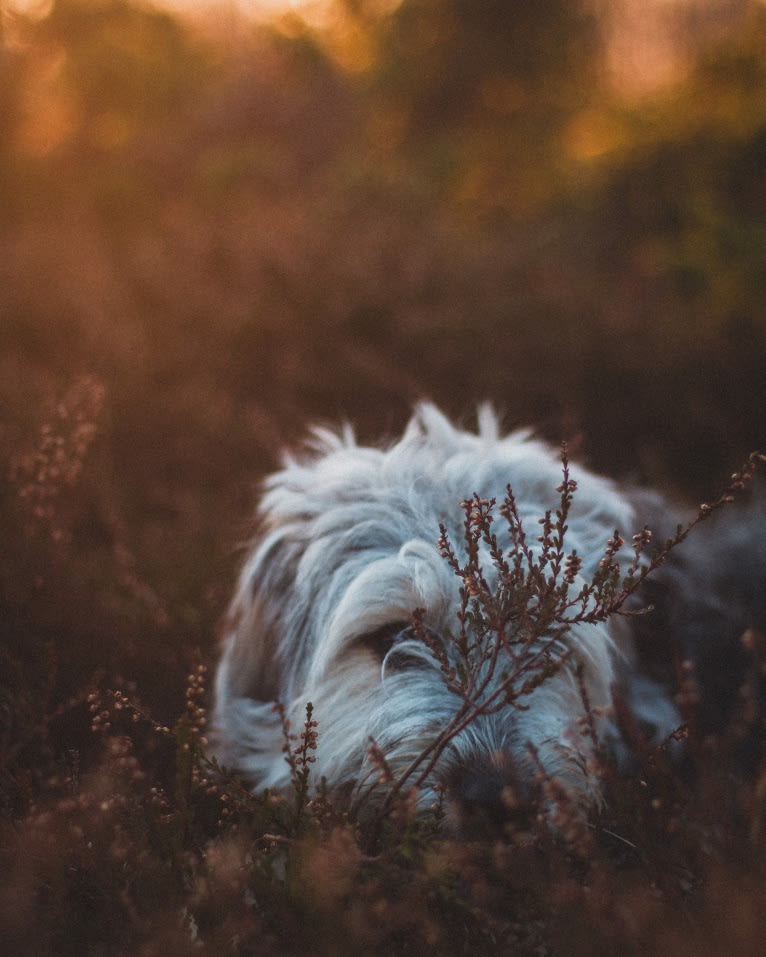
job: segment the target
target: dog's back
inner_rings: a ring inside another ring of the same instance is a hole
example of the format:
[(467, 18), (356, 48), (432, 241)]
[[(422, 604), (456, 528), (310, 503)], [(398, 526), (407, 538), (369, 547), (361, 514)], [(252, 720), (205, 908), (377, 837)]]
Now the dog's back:
[[(735, 502), (726, 506), (696, 527), (684, 542), (672, 549), (663, 565), (645, 581), (634, 607), (649, 607), (649, 612), (632, 619), (637, 671), (658, 683), (671, 699), (677, 699), (686, 686), (694, 690), (693, 718), (701, 735), (723, 733), (743, 704), (743, 692), (750, 696), (750, 706), (762, 713), (766, 702), (766, 681), (763, 667), (766, 663), (766, 483), (757, 481)], [(655, 510), (649, 521), (655, 532), (655, 540), (670, 537), (675, 531), (673, 510)], [(762, 731), (759, 715), (752, 712), (751, 746)]]

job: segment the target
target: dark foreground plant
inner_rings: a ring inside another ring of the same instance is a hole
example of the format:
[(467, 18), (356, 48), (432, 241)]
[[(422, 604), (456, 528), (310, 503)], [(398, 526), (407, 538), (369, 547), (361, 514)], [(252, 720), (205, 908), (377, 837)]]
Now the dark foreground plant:
[[(184, 711), (173, 727), (152, 720), (131, 690), (93, 690), (53, 711), (21, 672), (3, 684), (3, 732), (0, 738), (2, 817), (0, 821), (0, 920), (4, 953), (74, 955), (311, 955), (406, 954), (475, 955), (706, 954), (757, 953), (763, 929), (760, 901), (766, 891), (766, 767), (762, 754), (752, 777), (741, 778), (732, 759), (742, 735), (763, 721), (755, 681), (764, 665), (765, 636), (748, 633), (753, 669), (730, 729), (716, 739), (689, 739), (699, 767), (693, 788), (675, 769), (665, 748), (650, 746), (635, 728), (636, 774), (621, 777), (606, 760), (600, 770), (607, 808), (588, 825), (589, 841), (567, 842), (536, 826), (496, 843), (453, 842), (440, 833), (438, 816), (425, 822), (416, 815), (411, 794), (445, 739), (427, 751), (392, 787), (391, 826), (372, 855), (366, 837), (310, 774), (322, 718), (309, 707), (302, 729), (285, 728), (285, 755), (293, 775), (288, 794), (254, 793), (205, 756), (205, 665), (200, 663), (189, 672)], [(637, 534), (629, 560), (620, 563), (621, 537), (612, 536), (594, 582), (575, 587), (578, 557), (565, 549), (567, 517), (575, 489), (565, 465), (558, 510), (543, 517), (536, 547), (529, 544), (511, 493), (497, 510), (512, 532), (513, 549), (501, 553), (493, 534), (494, 505), (474, 497), (464, 504), (465, 558), (442, 533), (441, 552), (464, 583), (451, 658), (444, 655), (423, 626), (419, 632), (438, 657), (457, 704), (453, 732), (485, 707), (524, 707), (526, 694), (563, 664), (566, 627), (624, 611), (625, 600), (697, 522), (724, 505), (754, 472), (755, 455), (724, 494), (648, 558), (648, 533)], [(90, 720), (100, 752), (96, 758), (54, 744), (66, 711)], [(479, 545), (487, 547), (501, 575), (492, 589), (479, 561)], [(491, 698), (483, 677), (489, 668), (502, 675), (501, 693)], [(548, 802), (557, 798), (556, 781), (542, 778)], [(35, 729), (31, 734), (14, 724), (14, 712)]]

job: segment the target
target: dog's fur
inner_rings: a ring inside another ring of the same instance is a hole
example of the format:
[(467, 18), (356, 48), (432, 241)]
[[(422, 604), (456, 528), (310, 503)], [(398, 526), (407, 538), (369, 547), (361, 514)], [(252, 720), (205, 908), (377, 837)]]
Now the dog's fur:
[[(460, 701), (446, 688), (436, 659), (407, 626), (415, 609), (425, 609), (425, 622), (432, 634), (454, 634), (460, 582), (437, 552), (438, 525), (445, 522), (453, 544), (461, 543), (463, 515), (458, 504), (472, 494), (501, 499), (510, 483), (532, 540), (538, 519), (557, 503), (562, 468), (558, 454), (523, 431), (503, 436), (491, 409), (480, 409), (477, 434), (455, 428), (433, 405), (419, 405), (401, 440), (385, 448), (361, 447), (348, 427), (339, 433), (318, 429), (303, 455), (285, 458), (284, 468), (267, 480), (260, 510), (260, 527), (241, 574), (216, 681), (215, 734), (217, 756), (257, 786), (279, 789), (290, 783), (282, 726), (272, 702), (281, 701), (295, 730), (303, 725), (305, 704), (312, 701), (319, 728), (315, 775), (362, 806), (381, 801), (380, 766), (370, 759), (368, 744), (373, 740), (396, 778), (452, 718)], [(565, 667), (530, 693), (522, 710), (512, 707), (476, 718), (449, 743), (419, 794), (423, 806), (433, 801), (435, 788), (443, 789), (451, 806), (500, 808), (508, 784), (531, 787), (539, 771), (529, 754), (532, 744), (547, 775), (558, 781), (576, 805), (587, 807), (599, 801), (598, 785), (589, 766), (592, 744), (582, 732), (583, 697), (574, 672), (582, 664), (587, 697), (595, 713), (604, 715), (600, 730), (605, 740), (618, 740), (608, 718), (614, 685), (618, 682), (637, 716), (659, 740), (679, 724), (667, 672), (657, 675), (635, 650), (625, 620), (616, 615), (606, 624), (574, 625), (565, 638), (570, 654)], [(613, 483), (580, 467), (572, 471), (577, 483), (565, 546), (583, 558), (582, 580), (591, 579), (615, 528), (628, 538), (646, 520), (633, 503), (658, 500), (621, 492)], [(673, 589), (678, 568), (667, 573), (663, 587)]]

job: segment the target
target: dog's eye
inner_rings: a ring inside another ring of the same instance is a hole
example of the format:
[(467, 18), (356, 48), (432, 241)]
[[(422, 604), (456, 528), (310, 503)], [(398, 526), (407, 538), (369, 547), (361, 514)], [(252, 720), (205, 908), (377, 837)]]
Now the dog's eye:
[(412, 622), (400, 621), (386, 624), (361, 636), (358, 640), (361, 645), (371, 651), (381, 663), (398, 638), (402, 635), (410, 632)]

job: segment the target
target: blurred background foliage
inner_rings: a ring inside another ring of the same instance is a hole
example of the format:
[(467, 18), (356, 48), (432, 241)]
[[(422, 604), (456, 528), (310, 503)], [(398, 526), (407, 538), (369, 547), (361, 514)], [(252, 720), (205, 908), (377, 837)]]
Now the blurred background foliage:
[(554, 442), (567, 437), (596, 469), (693, 497), (709, 495), (752, 448), (765, 445), (766, 374), (766, 7), (747, 0), (680, 0), (675, 4), (557, 0), (334, 0), (312, 19), (297, 6), (257, 21), (222, 5), (188, 15), (130, 0), (51, 0), (0, 5), (0, 142), (0, 634), (12, 658), (33, 673), (56, 654), (58, 693), (72, 693), (97, 667), (129, 674), (161, 710), (170, 680), (198, 646), (209, 653), (252, 511), (257, 481), (311, 420), (349, 418), (366, 438), (400, 429), (413, 400), (426, 395), (467, 420), (477, 400), (494, 400), (510, 425), (531, 423)]

